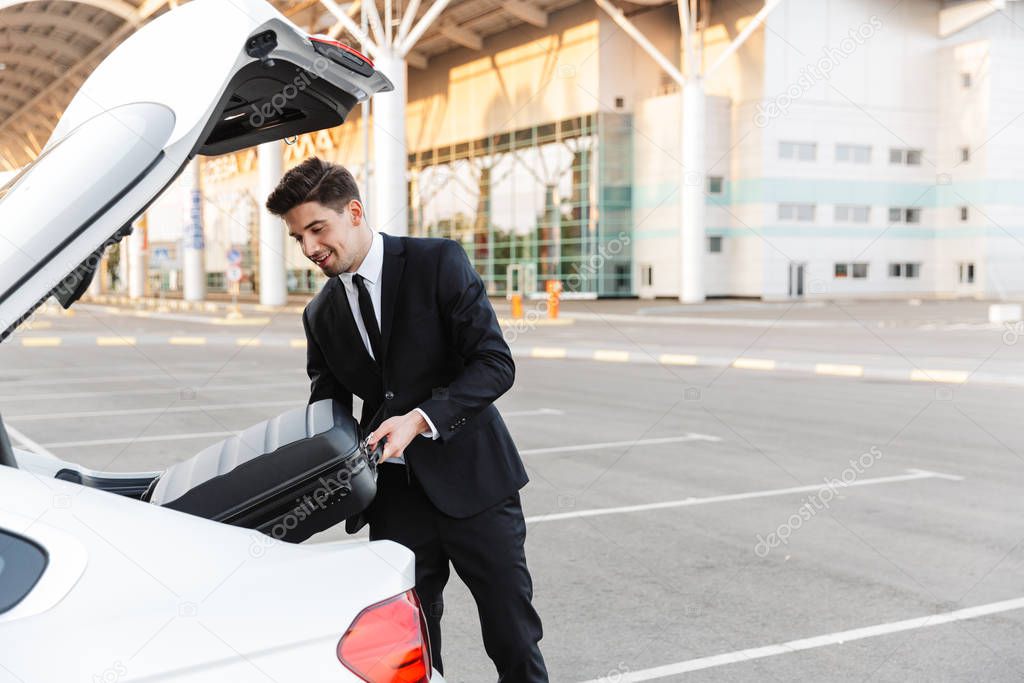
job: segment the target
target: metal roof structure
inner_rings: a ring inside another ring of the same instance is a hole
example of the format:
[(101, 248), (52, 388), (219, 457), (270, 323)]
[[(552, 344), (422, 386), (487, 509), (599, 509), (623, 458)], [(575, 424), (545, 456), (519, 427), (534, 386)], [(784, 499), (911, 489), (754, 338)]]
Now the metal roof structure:
[[(159, 14), (172, 9), (185, 0), (0, 0), (0, 171), (17, 169), (37, 157), (71, 98), (98, 63), (134, 31)], [(580, 0), (453, 0), (416, 43), (416, 49), (407, 56), (409, 67), (426, 69), (429, 58), (461, 47), (480, 50), (486, 37), (523, 24), (545, 27), (549, 13), (576, 3)], [(296, 23), (313, 33), (325, 33), (333, 27), (341, 32), (336, 18), (320, 0), (271, 0), (273, 4)], [(392, 27), (396, 26), (406, 7), (413, 6), (417, 20), (429, 11), (431, 3), (378, 0), (377, 16), (393, 16)], [(358, 23), (360, 0), (339, 6)], [(342, 38), (358, 48), (359, 44), (342, 32)]]

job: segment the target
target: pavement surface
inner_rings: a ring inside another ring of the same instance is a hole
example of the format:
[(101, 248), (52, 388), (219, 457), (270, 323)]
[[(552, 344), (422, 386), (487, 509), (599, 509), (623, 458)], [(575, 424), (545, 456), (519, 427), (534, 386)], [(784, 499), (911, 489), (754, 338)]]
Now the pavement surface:
[[(522, 498), (529, 523), (527, 551), (546, 635), (541, 643), (553, 681), (1021, 680), (1024, 676), (1024, 496), (1024, 433), (1020, 428), (1024, 358), (1019, 325), (989, 325), (984, 301), (918, 301), (781, 303), (718, 302), (686, 307), (663, 301), (567, 301), (558, 322), (548, 321), (536, 302), (526, 302), (527, 320), (504, 325), (517, 362), (517, 384), (498, 402), (531, 474)], [(241, 322), (221, 308), (193, 311), (94, 302), (66, 314), (47, 309), (0, 347), (0, 410), (18, 442), (101, 470), (159, 469), (190, 456), (223, 437), (307, 401), (299, 307), (265, 310), (243, 305)], [(444, 651), (447, 680), (474, 683), (496, 678), (482, 647), (473, 599), (454, 573), (445, 596)], [(335, 528), (313, 541), (351, 540)], [(500, 318), (510, 315), (504, 301), (494, 302)]]

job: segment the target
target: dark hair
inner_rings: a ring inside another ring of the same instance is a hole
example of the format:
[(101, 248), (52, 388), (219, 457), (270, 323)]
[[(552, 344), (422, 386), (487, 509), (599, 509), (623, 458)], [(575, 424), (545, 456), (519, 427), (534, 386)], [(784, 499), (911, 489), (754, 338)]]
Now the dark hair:
[(266, 201), (266, 207), (269, 212), (277, 216), (282, 216), (296, 206), (306, 202), (314, 201), (340, 212), (353, 198), (361, 201), (358, 188), (352, 174), (343, 166), (331, 163), (314, 156), (309, 158), (286, 172)]

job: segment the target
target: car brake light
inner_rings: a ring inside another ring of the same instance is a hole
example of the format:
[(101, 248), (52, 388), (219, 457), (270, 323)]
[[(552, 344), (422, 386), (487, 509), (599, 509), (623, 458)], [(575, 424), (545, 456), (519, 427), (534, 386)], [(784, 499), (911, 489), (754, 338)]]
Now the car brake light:
[(370, 66), (373, 67), (373, 62), (367, 57), (353, 48), (338, 41), (318, 35), (309, 37), (310, 41), (324, 45), (329, 45), (338, 48), (359, 58)]
[(432, 672), (426, 623), (418, 598), (413, 590), (363, 609), (342, 637), (337, 648), (337, 655), (342, 664), (368, 683), (428, 683)]

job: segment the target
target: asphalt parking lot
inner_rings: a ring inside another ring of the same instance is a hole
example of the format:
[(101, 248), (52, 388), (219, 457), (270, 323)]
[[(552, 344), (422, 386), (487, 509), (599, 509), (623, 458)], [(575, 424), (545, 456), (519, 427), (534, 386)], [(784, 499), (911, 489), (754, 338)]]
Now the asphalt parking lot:
[[(769, 304), (721, 302), (683, 309), (668, 302), (566, 302), (562, 324), (537, 317), (506, 329), (517, 360), (516, 386), (498, 402), (531, 474), (522, 498), (529, 523), (527, 551), (546, 635), (541, 643), (553, 681), (701, 680), (995, 681), (1024, 679), (1024, 495), (1024, 432), (1024, 344), (1016, 343), (1022, 329), (987, 323), (983, 302)], [(39, 448), (99, 470), (159, 469), (258, 421), (307, 401), (299, 317), (294, 311), (245, 311), (250, 323), (227, 322), (220, 313), (135, 310), (93, 304), (69, 316), (48, 311), (0, 347), (0, 410), (20, 447)], [(493, 681), (469, 593), (454, 574), (445, 598), (444, 651), (448, 681)], [(345, 540), (344, 532), (331, 530), (316, 541)]]

